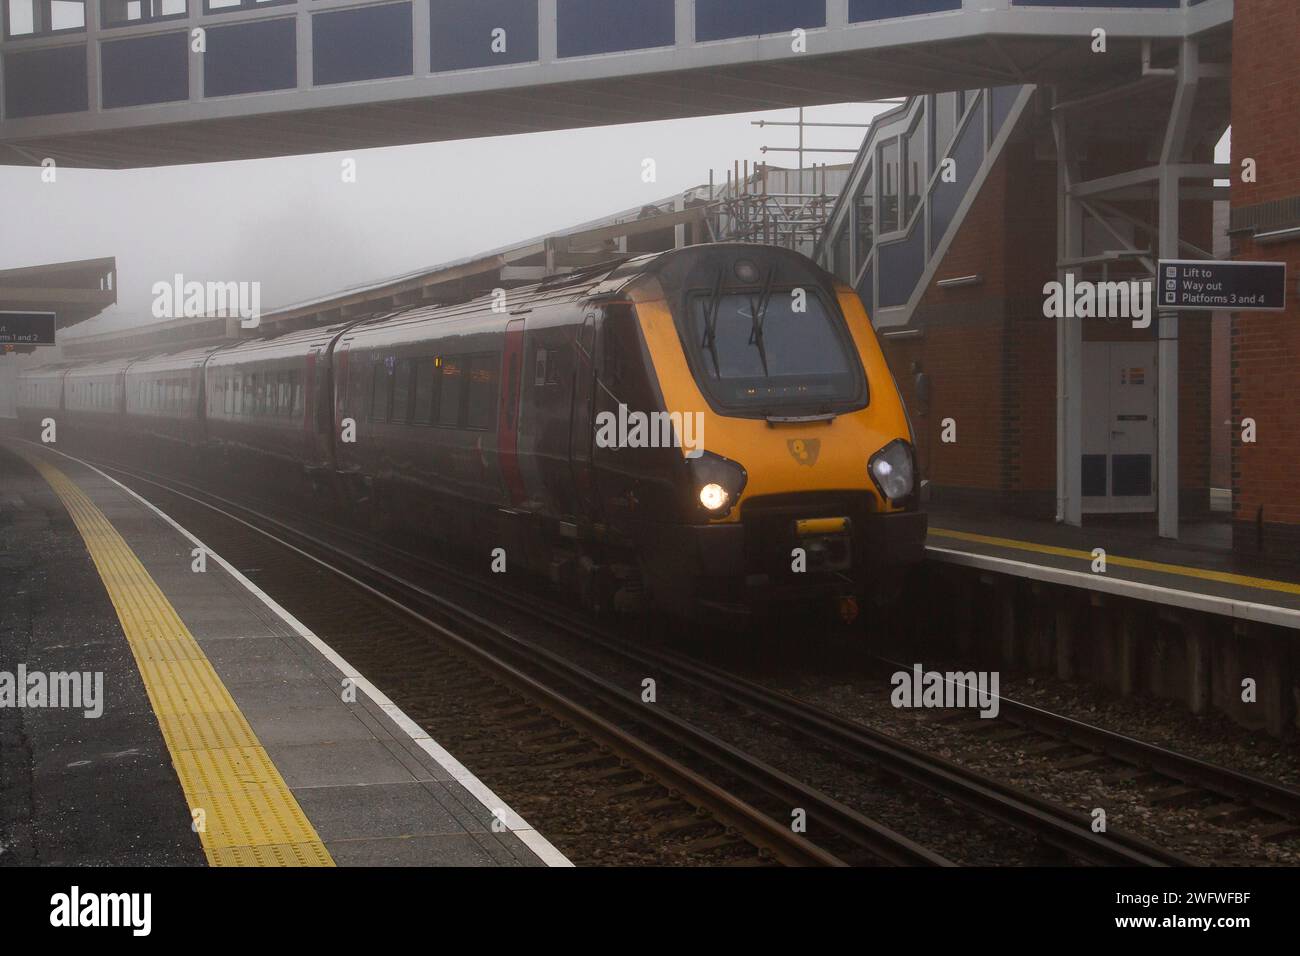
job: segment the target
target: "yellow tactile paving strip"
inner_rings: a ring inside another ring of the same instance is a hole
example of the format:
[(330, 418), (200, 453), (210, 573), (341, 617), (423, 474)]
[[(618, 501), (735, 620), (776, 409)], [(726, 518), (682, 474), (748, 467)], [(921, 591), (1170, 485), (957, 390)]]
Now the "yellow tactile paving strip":
[[(1250, 576), (1170, 564), (1107, 554), (1106, 564), (1174, 575), (1290, 594), (1300, 594), (1300, 584)], [(929, 535), (949, 538), (998, 547), (1078, 559), (1090, 562), (1094, 559), (1090, 552), (1051, 545), (940, 528), (930, 527)]]
[(18, 446), (10, 446), (38, 470), (64, 504), (82, 536), (121, 622), (192, 814), (204, 821), (199, 836), (210, 866), (333, 866), (332, 858), (213, 667), (165, 595), (111, 523), (69, 477), (38, 455)]

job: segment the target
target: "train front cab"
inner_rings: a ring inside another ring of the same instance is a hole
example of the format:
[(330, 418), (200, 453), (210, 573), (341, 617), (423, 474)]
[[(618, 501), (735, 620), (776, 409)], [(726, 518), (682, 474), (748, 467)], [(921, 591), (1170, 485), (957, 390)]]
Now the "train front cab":
[[(847, 619), (863, 601), (896, 595), (905, 569), (922, 559), (927, 519), (918, 508), (910, 426), (894, 381), (859, 297), (804, 257), (768, 247), (729, 244), (697, 247), (665, 255), (622, 292), (634, 305), (648, 393), (633, 398), (662, 410), (695, 416), (694, 449), (681, 447), (668, 457), (676, 474), (659, 515), (676, 514), (676, 520), (640, 523), (641, 574), (653, 605), (691, 614), (704, 607), (749, 613), (773, 602), (831, 599)], [(604, 481), (628, 449), (604, 450), (598, 440), (594, 452)], [(654, 499), (654, 489), (617, 489), (635, 508), (638, 492)], [(617, 497), (601, 494), (607, 510), (623, 508)], [(615, 406), (610, 388), (600, 388), (607, 412)]]

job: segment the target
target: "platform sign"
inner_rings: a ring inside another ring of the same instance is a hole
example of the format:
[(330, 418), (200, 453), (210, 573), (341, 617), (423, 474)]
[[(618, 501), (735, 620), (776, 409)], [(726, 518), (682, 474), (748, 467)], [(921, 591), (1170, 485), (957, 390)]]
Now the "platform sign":
[(41, 312), (22, 312), (0, 311), (0, 346), (51, 346), (55, 344), (56, 317), (55, 313)]
[(1283, 311), (1286, 306), (1286, 263), (1191, 260), (1160, 260), (1158, 264), (1158, 291), (1156, 308), (1168, 310), (1240, 311)]

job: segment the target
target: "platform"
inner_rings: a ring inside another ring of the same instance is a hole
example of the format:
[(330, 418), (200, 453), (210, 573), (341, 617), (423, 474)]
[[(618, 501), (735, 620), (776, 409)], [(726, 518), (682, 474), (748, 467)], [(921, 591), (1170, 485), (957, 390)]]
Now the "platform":
[[(7, 674), (11, 696), (0, 709), (0, 863), (84, 865), (567, 865), (565, 857), (332, 650), (218, 556), (208, 551), (206, 572), (191, 569), (199, 541), (111, 478), (54, 450), (0, 438), (0, 702)], [(61, 686), (60, 706), (16, 706), (12, 687), (21, 674), (29, 691), (24, 704), (41, 703), (31, 688)], [(344, 702), (347, 678), (356, 686), (355, 702)]]
[[(1222, 548), (1214, 526), (1187, 525), (1183, 541), (1161, 540), (1147, 523), (1126, 519), (1086, 519), (1082, 528), (1006, 515), (931, 510), (926, 554), (929, 559), (1123, 596), (1260, 623), (1300, 629), (1300, 565), (1253, 558)], [(1106, 572), (1093, 572), (1094, 549), (1105, 550)]]

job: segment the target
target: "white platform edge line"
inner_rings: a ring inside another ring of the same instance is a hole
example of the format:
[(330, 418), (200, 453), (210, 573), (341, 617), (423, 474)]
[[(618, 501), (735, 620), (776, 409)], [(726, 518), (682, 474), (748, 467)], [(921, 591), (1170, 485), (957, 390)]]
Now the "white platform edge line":
[(1300, 629), (1300, 612), (1289, 608), (1210, 595), (1119, 578), (1109, 578), (1103, 574), (1093, 574), (955, 549), (950, 549), (927, 545), (925, 550), (939, 561), (1012, 574), (1024, 577), (1141, 599), (1239, 619), (1296, 629)]
[(549, 867), (571, 867), (575, 864), (503, 801), (468, 769), (431, 737), (423, 729), (331, 647), (203, 542), (164, 512), (135, 492), (88, 462), (46, 446), (36, 446), (84, 466), (109, 481), (158, 516), (176, 531), (210, 556), (234, 579), (256, 597), (285, 623), (366, 693), (414, 743), (427, 753), (458, 783), (474, 796)]

